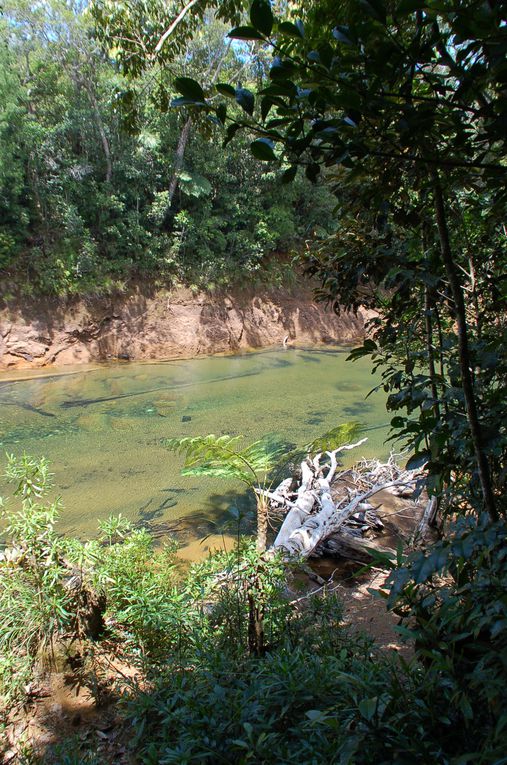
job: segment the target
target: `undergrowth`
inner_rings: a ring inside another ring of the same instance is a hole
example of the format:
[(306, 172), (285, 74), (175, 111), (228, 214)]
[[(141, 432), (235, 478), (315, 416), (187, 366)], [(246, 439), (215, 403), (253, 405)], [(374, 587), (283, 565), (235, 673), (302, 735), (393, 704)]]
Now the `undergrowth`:
[[(0, 621), (1, 689), (5, 712), (23, 697), (24, 688), (38, 668), (42, 649), (78, 635), (92, 656), (106, 646), (135, 668), (131, 681), (117, 675), (117, 703), (123, 717), (124, 739), (132, 761), (146, 765), (278, 763), (360, 765), (388, 764), (499, 765), (507, 762), (506, 611), (507, 562), (504, 525), (483, 527), (470, 521), (454, 530), (452, 540), (421, 556), (416, 555), (392, 572), (391, 605), (408, 621), (403, 628), (416, 640), (416, 658), (410, 663), (378, 653), (369, 640), (344, 627), (342, 605), (330, 592), (291, 602), (286, 589), (287, 568), (279, 561), (258, 553), (252, 541), (242, 539), (234, 551), (217, 553), (184, 573), (175, 563), (175, 543), (155, 549), (147, 530), (135, 528), (121, 516), (101, 523), (97, 539), (87, 542), (61, 539), (54, 530), (60, 506), (46, 498), (51, 478), (45, 461), (10, 457), (6, 476), (16, 483), (12, 498), (3, 503), (6, 544), (0, 563)], [(18, 760), (24, 763), (105, 763), (100, 745), (72, 739)], [(249, 653), (249, 599), (255, 574), (255, 599), (261, 599), (266, 641), (262, 656)], [(83, 595), (93, 593), (101, 609), (102, 631), (92, 637), (82, 613)], [(92, 665), (86, 680), (91, 691), (100, 678)]]

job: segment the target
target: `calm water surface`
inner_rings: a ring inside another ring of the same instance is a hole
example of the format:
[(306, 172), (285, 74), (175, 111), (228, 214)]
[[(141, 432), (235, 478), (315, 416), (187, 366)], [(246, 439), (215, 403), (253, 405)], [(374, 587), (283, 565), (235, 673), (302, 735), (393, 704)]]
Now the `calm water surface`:
[[(181, 459), (163, 449), (163, 438), (214, 433), (243, 434), (245, 444), (268, 434), (300, 446), (344, 421), (356, 420), (366, 424), (368, 441), (355, 456), (382, 456), (388, 452), (383, 442), (387, 434), (384, 393), (378, 392), (364, 399), (379, 380), (371, 375), (368, 360), (346, 363), (347, 349), (305, 350), (286, 349), (231, 357), (214, 357), (183, 361), (115, 364), (89, 369), (81, 367), (77, 372), (13, 381), (0, 374), (0, 451), (47, 457), (51, 463), (55, 485), (65, 504), (59, 530), (85, 537), (95, 534), (98, 520), (120, 512), (134, 521), (156, 525), (168, 523), (180, 529), (184, 543), (191, 543), (208, 533), (219, 532), (230, 506), (248, 503), (241, 486), (212, 479), (183, 478), (180, 474)], [(0, 495), (9, 491), (0, 483)]]

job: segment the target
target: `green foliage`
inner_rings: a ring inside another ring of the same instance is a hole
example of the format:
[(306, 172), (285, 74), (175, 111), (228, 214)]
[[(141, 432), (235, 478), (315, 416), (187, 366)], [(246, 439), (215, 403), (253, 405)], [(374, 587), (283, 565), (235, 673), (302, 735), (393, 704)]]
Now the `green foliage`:
[[(155, 46), (173, 19), (169, 5), (154, 1), (146, 4), (95, 2), (87, 13), (74, 13), (67, 3), (55, 0), (36, 8), (18, 0), (9, 0), (3, 9), (5, 20), (1, 25), (0, 84), (0, 273), (10, 292), (15, 288), (29, 295), (105, 293), (122, 289), (141, 278), (158, 284), (193, 283), (203, 289), (266, 281), (285, 284), (288, 256), (277, 266), (280, 257), (301, 250), (314, 220), (331, 227), (332, 196), (322, 189), (317, 196), (306, 181), (281, 196), (277, 176), (258, 167), (249, 150), (249, 139), (242, 139), (242, 161), (236, 161), (236, 151), (222, 149), (220, 125), (195, 118), (185, 134), (186, 121), (168, 107), (169, 96), (178, 90), (180, 106), (193, 99), (203, 99), (209, 88), (195, 80), (216, 69), (225, 80), (234, 79), (241, 68), (243, 80), (256, 80), (258, 70), (256, 60), (243, 61), (242, 52), (226, 44), (224, 22), (206, 16), (204, 33), (195, 31), (204, 11), (203, 3), (186, 15), (156, 56), (159, 64), (171, 60), (171, 75), (161, 68), (144, 73), (148, 62), (140, 57)], [(225, 82), (222, 86), (238, 92), (237, 113), (252, 106), (248, 87), (234, 89)], [(234, 2), (227, 11), (221, 2), (219, 16), (232, 19), (238, 11)], [(130, 28), (117, 41), (114, 37), (122, 22)], [(98, 46), (107, 39), (107, 56)], [(127, 43), (135, 48), (123, 57)], [(130, 26), (138, 22), (142, 25), (134, 32)]]
[(6, 501), (0, 499), (0, 507), (5, 525), (6, 547), (0, 555), (0, 608), (2, 615), (0, 626), (0, 692), (5, 703), (18, 694), (30, 678), (39, 651), (44, 647), (49, 648), (54, 637), (73, 622), (69, 609), (71, 597), (64, 585), (67, 571), (61, 563), (62, 544), (54, 531), (54, 525), (60, 510), (60, 502), (44, 503), (44, 496), (51, 484), (46, 460), (36, 460), (25, 455), (18, 460), (9, 454), (6, 478), (16, 484), (12, 498)]
[(165, 444), (169, 449), (186, 455), (185, 463), (182, 475), (199, 475), (240, 480), (255, 492), (257, 511), (257, 548), (262, 551), (266, 548), (268, 515), (267, 502), (261, 490), (267, 485), (269, 476), (284, 453), (284, 446), (270, 439), (257, 441), (242, 450), (235, 447), (241, 436), (224, 435), (219, 437), (211, 435), (167, 440)]
[[(267, 560), (250, 541), (241, 541), (234, 551), (219, 553), (195, 565), (183, 576), (174, 564), (174, 545), (156, 549), (146, 530), (134, 529), (122, 516), (103, 521), (96, 541), (59, 540), (52, 529), (56, 516), (42, 498), (49, 485), (48, 464), (26, 457), (9, 460), (8, 473), (25, 510), (8, 512), (10, 544), (23, 551), (23, 556), (0, 562), (2, 622), (0, 626), (2, 684), (5, 701), (12, 700), (30, 680), (37, 646), (43, 638), (72, 626), (77, 601), (65, 600), (66, 614), (55, 621), (55, 608), (62, 603), (62, 579), (74, 564), (88, 584), (107, 597), (105, 641), (141, 672), (141, 681), (123, 689), (130, 731), (130, 754), (141, 762), (303, 763), (340, 762), (367, 765), (388, 762), (452, 765), (501, 763), (507, 737), (505, 679), (507, 620), (505, 593), (507, 583), (506, 524), (461, 519), (448, 537), (427, 553), (413, 555), (392, 571), (390, 586), (390, 602), (405, 622), (400, 629), (416, 639), (416, 660), (410, 665), (376, 654), (369, 641), (343, 627), (343, 607), (331, 592), (289, 600), (286, 590), (287, 570), (278, 559)], [(252, 593), (262, 611), (266, 639), (263, 654), (255, 656), (249, 651)], [(45, 753), (48, 762), (75, 762), (71, 741)], [(100, 752), (91, 745), (78, 756), (100, 762)]]
[(86, 551), (92, 573), (91, 582), (95, 589), (106, 596), (106, 617), (111, 637), (116, 635), (123, 643), (124, 647), (145, 664), (147, 660), (154, 662), (160, 657), (164, 657), (182, 643), (182, 634), (186, 643), (191, 643), (193, 631), (191, 603), (176, 588), (174, 578), (174, 556), (177, 545), (169, 543), (155, 555), (152, 536), (144, 529), (135, 529), (129, 524), (122, 523), (122, 536), (112, 543), (109, 530), (98, 539), (97, 546)]
[(351, 443), (357, 438), (361, 431), (363, 426), (359, 423), (353, 422), (345, 423), (334, 428), (315, 439), (305, 446), (305, 451), (312, 454), (316, 454), (317, 452), (332, 451), (337, 449), (341, 446)]
[[(427, 672), (421, 665), (394, 662), (374, 652), (366, 640), (347, 631), (340, 623), (341, 609), (332, 597), (310, 599), (302, 612), (287, 611), (282, 639), (260, 660), (237, 655), (234, 641), (214, 641), (212, 632), (207, 648), (189, 670), (168, 664), (147, 694), (142, 693), (131, 701), (129, 712), (133, 726), (140, 731), (135, 745), (144, 763), (168, 762), (293, 763), (308, 765), (324, 762), (340, 762), (371, 765), (383, 762), (451, 764), (501, 762), (505, 747), (503, 672), (494, 682), (491, 699), (497, 715), (492, 719), (483, 699), (475, 696), (476, 691), (487, 692), (489, 677), (475, 664), (477, 684), (472, 691), (448, 664)], [(234, 608), (227, 606), (230, 619)]]
[(242, 436), (233, 437), (228, 435), (218, 436), (211, 434), (206, 436), (188, 437), (177, 439), (170, 439), (165, 442), (166, 448), (181, 454), (185, 454), (185, 463), (182, 471), (182, 475), (207, 475), (220, 478), (238, 479), (250, 487), (261, 485), (269, 473), (273, 469), (283, 453), (283, 447), (266, 439), (258, 441), (241, 450), (236, 447)]
[(419, 660), (424, 663), (426, 682), (440, 688), (443, 704), (447, 698), (449, 712), (441, 720), (443, 734), (452, 739), (451, 729), (459, 728), (470, 762), (481, 755), (477, 743), (477, 730), (481, 731), (482, 746), (487, 753), (482, 761), (491, 762), (505, 750), (507, 718), (505, 711), (507, 700), (505, 677), (507, 662), (507, 602), (505, 596), (507, 581), (506, 527), (504, 522), (492, 524), (484, 516), (478, 520), (474, 518), (460, 518), (450, 529), (447, 538), (436, 543), (430, 550), (412, 554), (401, 567), (394, 569), (389, 580), (388, 604), (407, 621), (406, 632), (414, 639)]
[(464, 3), (432, 5), (427, 13), (411, 4), (369, 4), (356, 0), (340, 5), (324, 0), (294, 7), (294, 21), (275, 18), (265, 4), (252, 4), (249, 27), (238, 26), (229, 33), (235, 39), (261, 40), (274, 53), (269, 68), (270, 83), (250, 91), (242, 115), (222, 111), (228, 107), (211, 98), (195, 107), (201, 116), (215, 114), (227, 128), (226, 141), (247, 131), (256, 138), (249, 146), (257, 160), (291, 164), (281, 175), (284, 182), (296, 181), (298, 165), (312, 183), (322, 177), (337, 198), (335, 231), (323, 235), (320, 247), (308, 249), (306, 272), (319, 280), (318, 296), (340, 310), (357, 310), (361, 304), (376, 311), (370, 339), (351, 356), (370, 355), (383, 370), (383, 388), (389, 393), (388, 410), (400, 413), (391, 420), (395, 433), (427, 463), (430, 492), (452, 498), (447, 506), (456, 508), (463, 499), (478, 512), (486, 510), (494, 521), (504, 509), (507, 420), (499, 405), (505, 394), (505, 289), (491, 286), (504, 284), (507, 252), (504, 227), (506, 139), (499, 129), (499, 117), (507, 108), (502, 72), (489, 42), (494, 38), (499, 56), (507, 52), (507, 31), (498, 6), (485, 13)]

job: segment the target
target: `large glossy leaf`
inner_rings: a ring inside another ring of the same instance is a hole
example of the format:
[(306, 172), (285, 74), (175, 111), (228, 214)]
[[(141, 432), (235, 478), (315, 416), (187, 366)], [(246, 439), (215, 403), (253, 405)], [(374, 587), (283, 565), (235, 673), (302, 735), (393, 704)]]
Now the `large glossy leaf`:
[(291, 22), (286, 21), (279, 24), (278, 26), (278, 30), (282, 35), (295, 38), (301, 39), (303, 38), (302, 29), (295, 24)]
[(261, 138), (252, 142), (250, 146), (251, 151), (254, 157), (262, 161), (275, 161), (278, 159), (273, 149), (273, 142), (266, 138)]
[(177, 91), (183, 95), (183, 97), (192, 101), (203, 102), (205, 101), (205, 96), (202, 88), (196, 80), (186, 77), (179, 77), (174, 80), (174, 86)]
[(407, 470), (412, 470), (416, 469), (421, 468), (429, 461), (431, 456), (428, 451), (423, 451), (421, 452), (416, 452), (408, 461), (406, 467)]
[(223, 145), (224, 147), (233, 139), (235, 135), (241, 127), (239, 124), (235, 123), (231, 124), (230, 124), (227, 130), (225, 140), (224, 138)]
[(177, 98), (171, 100), (171, 107), (193, 106), (200, 105), (202, 106), (204, 102), (199, 101), (181, 96)]
[(267, 0), (253, 0), (250, 10), (250, 18), (252, 26), (257, 30), (259, 30), (263, 35), (267, 36), (271, 33), (273, 26), (273, 16), (270, 4)]
[(236, 98), (236, 89), (232, 85), (225, 83), (217, 83), (215, 86), (216, 90), (222, 95), (232, 98)]
[(240, 26), (235, 28), (229, 32), (228, 37), (233, 39), (246, 40), (263, 40), (264, 36), (258, 31), (254, 28), (249, 26)]
[(237, 88), (236, 91), (236, 101), (249, 115), (253, 115), (254, 105), (254, 97), (253, 93), (249, 90), (244, 88)]
[(352, 39), (351, 39), (348, 27), (339, 25), (332, 30), (333, 35), (338, 41), (348, 45), (352, 45), (353, 43)]
[(360, 0), (360, 4), (364, 9), (368, 15), (384, 24), (386, 23), (386, 9), (382, 0)]
[(281, 177), (281, 182), (284, 184), (289, 184), (293, 182), (297, 174), (297, 165), (295, 165), (285, 170)]

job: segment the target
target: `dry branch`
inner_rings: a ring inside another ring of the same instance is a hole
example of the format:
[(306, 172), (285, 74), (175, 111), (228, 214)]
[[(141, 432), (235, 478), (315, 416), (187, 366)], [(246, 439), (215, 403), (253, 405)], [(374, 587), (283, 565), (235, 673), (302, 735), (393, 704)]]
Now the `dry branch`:
[[(269, 501), (271, 511), (285, 512), (286, 516), (270, 550), (281, 552), (284, 556), (304, 559), (324, 548), (347, 552), (347, 557), (366, 555), (374, 549), (386, 552), (381, 546), (363, 537), (361, 533), (373, 527), (378, 529), (383, 525), (372, 506), (367, 501), (380, 491), (385, 490), (402, 494), (411, 494), (421, 472), (402, 470), (392, 456), (387, 463), (362, 460), (353, 468), (337, 474), (338, 454), (361, 446), (368, 439), (364, 438), (355, 444), (344, 445), (338, 449), (317, 454), (313, 458), (309, 455), (303, 460), (300, 467), (301, 477), (298, 489), (291, 491), (295, 481), (287, 477), (274, 491), (256, 490)], [(346, 481), (346, 491), (338, 502), (333, 497), (333, 482)]]

